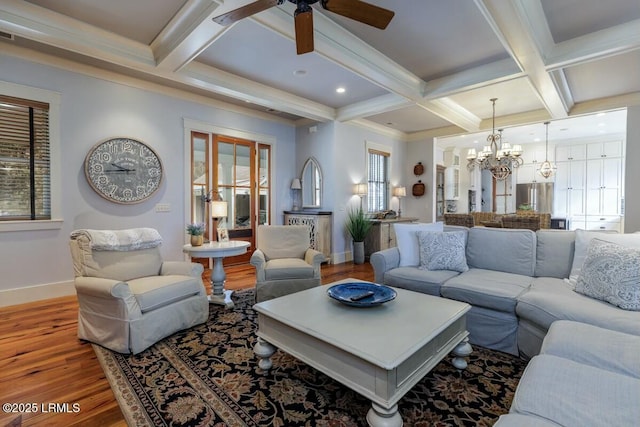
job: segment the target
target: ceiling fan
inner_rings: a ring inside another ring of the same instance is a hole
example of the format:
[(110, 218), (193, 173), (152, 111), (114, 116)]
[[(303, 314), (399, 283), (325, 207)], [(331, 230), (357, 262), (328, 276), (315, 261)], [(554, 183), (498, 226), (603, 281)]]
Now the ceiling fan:
[[(358, 0), (287, 0), (297, 5), (294, 15), (297, 53), (298, 55), (314, 51), (312, 9), (310, 5), (319, 2), (323, 8), (329, 11), (380, 29), (385, 29), (393, 17), (395, 12)], [(255, 14), (274, 6), (283, 4), (285, 0), (258, 0), (213, 18), (214, 22), (224, 26), (228, 26), (237, 21)]]

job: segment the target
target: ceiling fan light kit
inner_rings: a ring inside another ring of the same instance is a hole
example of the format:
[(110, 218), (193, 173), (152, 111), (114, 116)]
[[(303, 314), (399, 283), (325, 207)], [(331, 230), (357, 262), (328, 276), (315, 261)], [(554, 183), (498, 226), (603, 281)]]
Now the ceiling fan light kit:
[[(287, 0), (297, 6), (294, 14), (297, 55), (314, 51), (312, 9), (310, 5), (320, 2), (322, 8), (334, 13), (380, 29), (385, 29), (393, 17), (395, 12), (358, 0)], [(220, 25), (226, 26), (275, 6), (282, 5), (285, 0), (258, 0), (214, 18), (212, 20)]]

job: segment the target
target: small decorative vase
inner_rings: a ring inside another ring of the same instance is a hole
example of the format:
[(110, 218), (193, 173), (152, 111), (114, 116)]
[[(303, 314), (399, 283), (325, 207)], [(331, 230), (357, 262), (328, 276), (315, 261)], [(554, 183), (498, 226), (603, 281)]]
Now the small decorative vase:
[(204, 240), (204, 236), (202, 235), (191, 235), (191, 245), (194, 246), (200, 246), (202, 245)]
[(354, 264), (363, 264), (365, 261), (365, 259), (364, 242), (355, 242), (354, 240), (353, 245), (353, 260)]

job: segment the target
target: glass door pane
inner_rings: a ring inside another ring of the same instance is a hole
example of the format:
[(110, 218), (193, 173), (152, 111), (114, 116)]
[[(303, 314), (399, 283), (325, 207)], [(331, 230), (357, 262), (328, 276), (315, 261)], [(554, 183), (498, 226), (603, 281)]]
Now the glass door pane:
[(259, 211), (258, 220), (258, 225), (270, 223), (270, 208), (269, 204), (270, 200), (270, 147), (266, 145), (259, 145), (258, 154), (258, 174), (259, 176), (258, 180), (259, 194), (258, 207)]

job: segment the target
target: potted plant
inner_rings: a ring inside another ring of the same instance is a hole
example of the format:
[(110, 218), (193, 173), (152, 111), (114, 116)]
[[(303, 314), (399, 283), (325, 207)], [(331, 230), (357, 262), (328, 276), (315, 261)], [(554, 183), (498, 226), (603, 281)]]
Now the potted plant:
[(186, 229), (187, 233), (191, 236), (191, 246), (202, 246), (204, 239), (205, 223), (192, 223), (187, 225)]
[(353, 240), (353, 257), (355, 265), (364, 263), (364, 241), (372, 226), (372, 222), (361, 208), (356, 209), (352, 209), (349, 211), (346, 223), (346, 228)]

